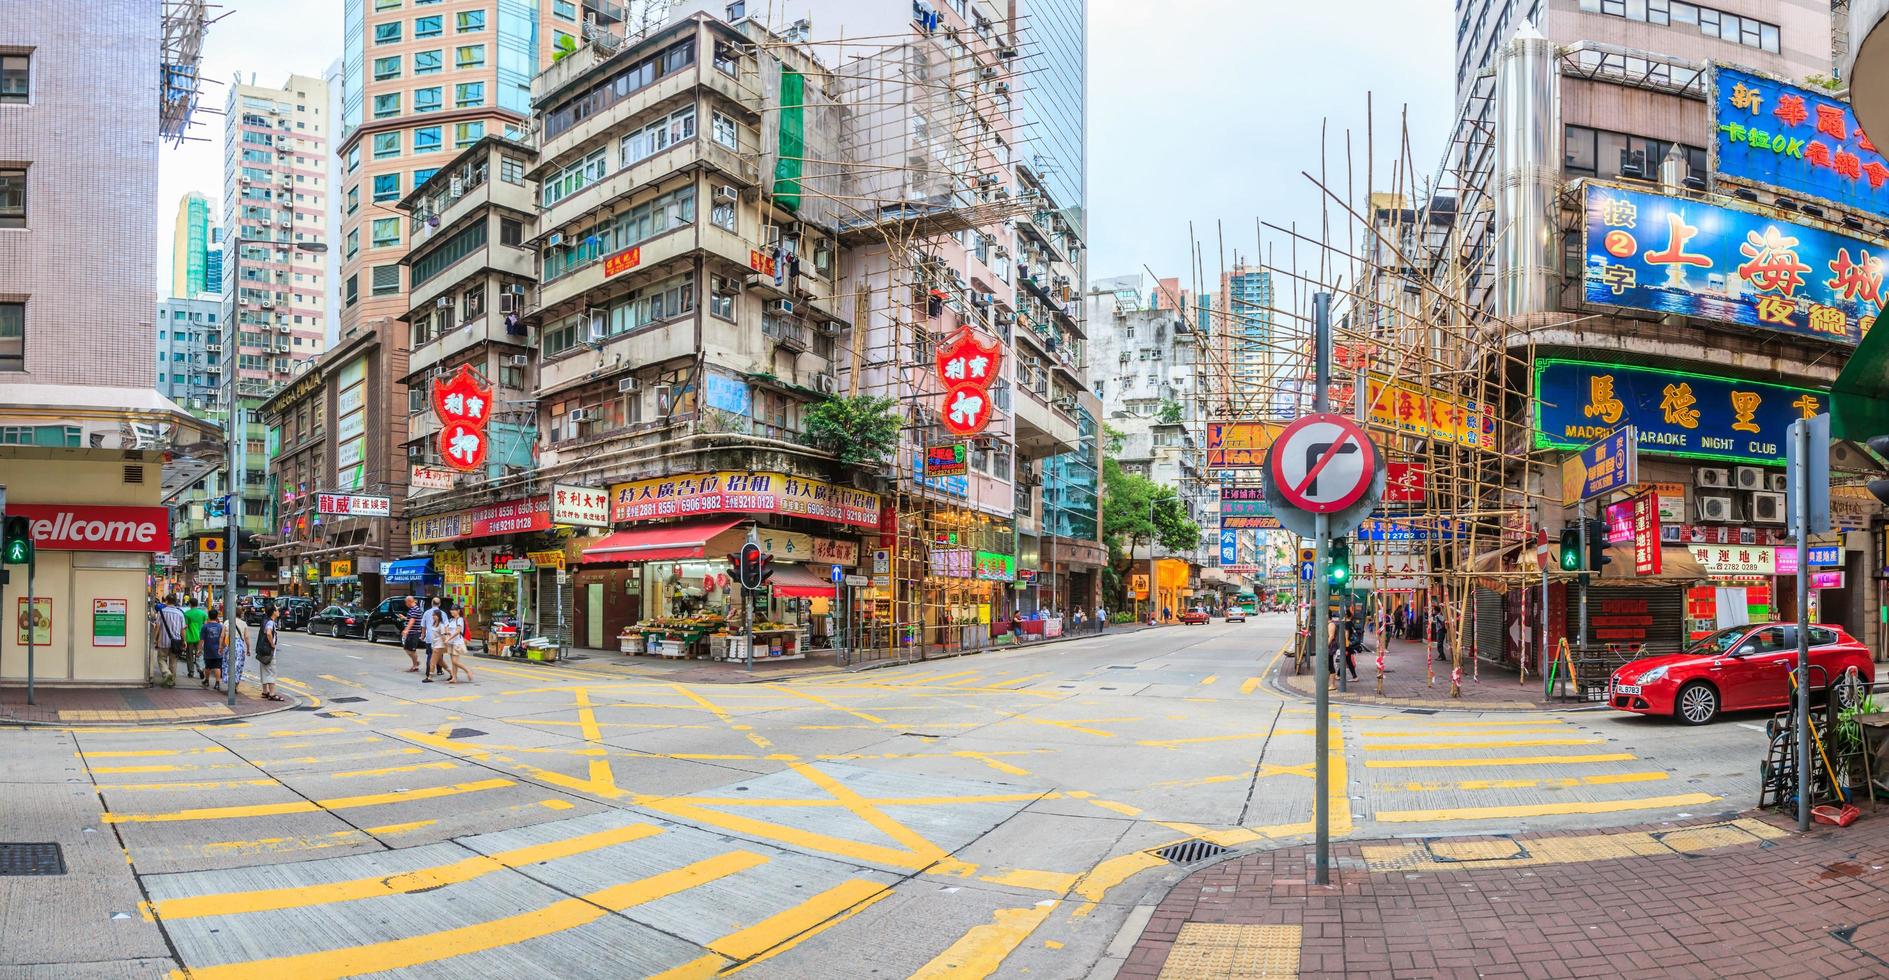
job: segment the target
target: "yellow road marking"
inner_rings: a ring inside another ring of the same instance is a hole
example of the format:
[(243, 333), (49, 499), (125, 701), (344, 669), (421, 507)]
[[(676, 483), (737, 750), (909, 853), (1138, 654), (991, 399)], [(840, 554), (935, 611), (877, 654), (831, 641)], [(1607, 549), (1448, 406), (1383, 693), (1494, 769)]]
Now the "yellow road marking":
[(716, 975), (729, 961), (723, 957), (712, 954), (707, 954), (651, 976), (647, 980), (705, 980)]
[(967, 677), (977, 673), (975, 670), (965, 670), (952, 673), (922, 677), (916, 679), (891, 682), (876, 686), (890, 686), (897, 687), (930, 685), (944, 680)]
[(89, 751), (81, 750), (74, 753), (80, 759), (102, 758), (145, 758), (184, 755), (217, 754), (229, 751), (219, 745), (182, 749), (158, 749), (103, 751)]
[(1111, 738), (1116, 737), (1116, 733), (1099, 729), (1086, 727), (1075, 723), (1048, 719), (1036, 718), (1020, 714), (1005, 712), (1010, 720), (1069, 730), (1098, 737)]
[(89, 771), (95, 775), (106, 774), (130, 774), (225, 769), (250, 769), (255, 768), (248, 763), (239, 762), (198, 766), (194, 765), (171, 765), (167, 764), (147, 765), (87, 767)]
[(911, 980), (971, 980), (986, 977), (995, 972), (1003, 960), (1059, 906), (1057, 901), (1047, 900), (1032, 907), (995, 910), (991, 922), (974, 927), (913, 974)]
[(588, 742), (601, 742), (601, 733), (595, 715), (588, 688), (579, 688), (574, 692), (578, 713), (578, 721), (583, 739)]
[(1000, 689), (1023, 685), (1049, 675), (1045, 673), (1037, 673), (1009, 680), (993, 683), (989, 686), (993, 689)]
[(1410, 822), (1470, 820), (1540, 816), (1579, 813), (1606, 813), (1655, 808), (1701, 805), (1719, 801), (1720, 797), (1703, 793), (1608, 801), (1591, 801), (1503, 806), (1376, 812), (1375, 819), (1380, 822)]
[(1525, 846), (1514, 840), (1476, 841), (1434, 841), (1427, 844), (1363, 845), (1360, 851), (1369, 871), (1457, 871), (1487, 868), (1510, 868), (1686, 854), (1786, 837), (1788, 832), (1759, 820), (1744, 818), (1687, 827), (1661, 832), (1634, 831), (1601, 833), (1569, 837), (1528, 838)]
[(279, 782), (272, 778), (244, 780), (196, 782), (142, 783), (110, 784), (102, 783), (96, 784), (95, 789), (102, 790), (132, 791), (191, 790), (222, 789), (249, 786), (268, 786), (275, 785)]
[(945, 858), (945, 852), (915, 832), (887, 816), (855, 791), (813, 766), (796, 762), (788, 764), (792, 769), (839, 801), (857, 816), (891, 839), (903, 845), (915, 855), (926, 856), (930, 861)]
[(1066, 893), (1082, 877), (1075, 873), (1045, 871), (1028, 869), (1011, 869), (998, 874), (979, 876), (979, 880), (991, 883), (1044, 891), (1060, 896)]
[(1413, 782), (1380, 784), (1380, 788), (1394, 791), (1427, 792), (1455, 789), (1462, 790), (1510, 789), (1547, 787), (1564, 788), (1585, 785), (1608, 785), (1666, 780), (1670, 775), (1664, 772), (1637, 772), (1635, 773), (1605, 774), (1571, 777), (1500, 779), (1478, 779), (1447, 782)]
[(1105, 809), (1131, 817), (1137, 816), (1144, 811), (1139, 808), (1126, 804), (1112, 801), (1096, 799), (1089, 799), (1088, 802), (1101, 808)]
[(1479, 759), (1473, 758), (1366, 760), (1364, 764), (1368, 768), (1474, 767), (1508, 765), (1533, 765), (1631, 761), (1638, 758), (1630, 753), (1609, 753), (1602, 754), (1557, 756), (1549, 755)]
[(1141, 740), (1135, 744), (1145, 746), (1171, 748), (1187, 745), (1239, 740), (1261, 739), (1273, 735), (1289, 735), (1312, 734), (1311, 730), (1300, 730), (1292, 729), (1273, 732), (1258, 732), (1161, 740)]
[(791, 687), (769, 683), (768, 688), (792, 695), (875, 724), (887, 724), (887, 720), (879, 716), (843, 706), (823, 697)]
[(772, 748), (773, 742), (752, 731), (751, 726), (740, 723), (724, 709), (684, 686), (677, 684), (672, 685), (673, 689), (713, 713), (722, 721), (735, 730), (743, 733), (747, 739), (760, 748)]
[(1251, 694), (1261, 682), (1261, 678), (1257, 676), (1253, 676), (1245, 679), (1242, 683), (1240, 689), (1241, 694)]
[(496, 871), (564, 858), (660, 834), (660, 828), (646, 824), (634, 824), (572, 838), (474, 857), (446, 864), (393, 875), (283, 888), (222, 893), (163, 900), (152, 903), (152, 910), (162, 919), (183, 919), (324, 905), (399, 894), (409, 894), (446, 885), (466, 882)]
[[(1423, 727), (1427, 729), (1442, 728), (1471, 727), (1552, 726), (1564, 726), (1569, 723), (1562, 719), (1551, 718), (1547, 719), (1492, 719), (1424, 722)], [(1352, 715), (1351, 720), (1382, 721), (1406, 725), (1413, 723), (1411, 717), (1403, 715)], [(1286, 709), (1287, 713), (1309, 714), (1311, 709)]]
[(1218, 682), (1219, 676), (1215, 673), (1214, 675), (1210, 675), (1200, 681), (1200, 686), (1210, 686)]
[[(320, 849), (359, 843), (371, 843), (374, 837), (392, 836), (417, 830), (436, 824), (437, 820), (427, 820), (342, 831), (310, 837), (278, 837), (261, 839), (214, 842), (191, 848), (193, 852), (206, 857), (242, 851), (285, 852)], [(140, 854), (147, 853), (147, 849), (138, 848)]]
[(306, 756), (264, 760), (254, 760), (254, 765), (262, 767), (288, 765), (317, 764), (336, 761), (365, 759), (417, 754), (422, 754), (425, 750), (410, 746), (406, 747), (334, 756)]
[[(1047, 792), (892, 798), (858, 798), (857, 803), (872, 806), (926, 806), (1031, 801), (1061, 799), (1063, 793)], [(706, 797), (690, 796), (681, 798), (691, 805), (714, 806), (804, 808), (852, 808), (853, 804), (843, 800), (828, 798), (797, 799), (791, 798)]]
[(1072, 913), (1073, 917), (1086, 917), (1103, 898), (1108, 890), (1120, 884), (1137, 873), (1166, 864), (1164, 859), (1148, 851), (1137, 851), (1104, 860), (1084, 874), (1074, 887), (1074, 893), (1086, 901)]
[(320, 674), (319, 678), (343, 685), (349, 687), (357, 689), (366, 689), (365, 686), (356, 682), (350, 681), (331, 674)]
[(1602, 738), (1552, 738), (1544, 739), (1500, 740), (1483, 742), (1467, 741), (1451, 741), (1384, 744), (1369, 744), (1364, 747), (1368, 751), (1441, 750), (1467, 748), (1506, 748), (1602, 744), (1606, 740)]
[(756, 956), (858, 904), (888, 891), (888, 885), (864, 879), (852, 879), (823, 891), (790, 908), (707, 944), (708, 949), (734, 960), (741, 961)]
[(735, 851), (640, 880), (607, 888), (508, 917), (443, 931), (359, 946), (255, 961), (190, 968), (189, 972), (173, 971), (172, 980), (239, 980), (264, 975), (296, 977), (301, 980), (344, 977), (416, 966), (470, 953), (511, 945), (585, 925), (611, 913), (679, 893), (765, 863), (768, 858), (751, 852)]
[(133, 814), (106, 812), (101, 819), (107, 823), (134, 823), (241, 818), (255, 816), (268, 816), (354, 808), (436, 798), (516, 785), (509, 779), (495, 778), (449, 786), (433, 787), (316, 801), (300, 800), (269, 804), (189, 809), (167, 813)]
[(292, 730), (262, 733), (263, 737), (274, 738), (332, 734), (355, 731), (341, 726), (330, 726), (308, 729)]
[(1033, 774), (1028, 770), (993, 758), (991, 754), (964, 751), (952, 754), (968, 758), (975, 759), (988, 767), (997, 771), (1012, 775), (1028, 776)]
[(334, 778), (348, 778), (364, 776), (373, 776), (427, 770), (442, 770), (456, 768), (459, 763), (452, 761), (439, 761), (409, 765), (345, 771), (314, 775), (324, 775)]

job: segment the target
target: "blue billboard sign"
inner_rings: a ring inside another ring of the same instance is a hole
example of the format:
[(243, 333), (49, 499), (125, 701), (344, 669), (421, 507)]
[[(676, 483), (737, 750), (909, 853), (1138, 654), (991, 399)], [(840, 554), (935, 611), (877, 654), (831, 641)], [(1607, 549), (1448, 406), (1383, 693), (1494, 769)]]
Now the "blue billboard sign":
[(1786, 193), (1872, 214), (1889, 216), (1889, 163), (1865, 135), (1849, 105), (1827, 92), (1808, 89), (1720, 64), (1714, 70), (1710, 103), (1713, 107), (1712, 171), (1716, 178), (1764, 185)]
[(1633, 427), (1627, 426), (1616, 430), (1600, 440), (1581, 449), (1579, 453), (1583, 476), (1581, 499), (1588, 500), (1625, 489), (1637, 483), (1637, 455), (1634, 451)]
[(1806, 389), (1657, 368), (1544, 358), (1535, 361), (1536, 448), (1581, 449), (1626, 425), (1635, 428), (1640, 453), (1753, 464), (1782, 465), (1790, 422), (1827, 410), (1828, 395)]
[(1239, 564), (1239, 553), (1238, 542), (1239, 534), (1237, 530), (1223, 528), (1220, 532), (1220, 559), (1219, 564), (1224, 567)]
[(1381, 541), (1451, 540), (1459, 537), (1459, 529), (1456, 520), (1445, 518), (1423, 518), (1377, 519), (1363, 520), (1352, 536), (1358, 540)]
[(1702, 318), (1855, 345), (1882, 308), (1887, 250), (1847, 236), (1702, 202), (1590, 183), (1586, 189), (1584, 296), (1586, 302)]

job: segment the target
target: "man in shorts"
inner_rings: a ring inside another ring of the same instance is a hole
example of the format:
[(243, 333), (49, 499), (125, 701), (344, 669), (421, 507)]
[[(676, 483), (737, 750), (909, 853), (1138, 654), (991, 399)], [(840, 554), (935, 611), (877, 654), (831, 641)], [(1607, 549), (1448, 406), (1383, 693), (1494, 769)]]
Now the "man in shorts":
[(208, 687), (209, 681), (206, 673), (202, 667), (202, 630), (210, 616), (194, 596), (187, 600), (183, 615), (185, 621), (184, 640), (189, 661), (190, 675), (202, 678), (201, 686)]
[(402, 644), (409, 656), (411, 665), (407, 672), (416, 672), (420, 670), (420, 651), (425, 648), (425, 633), (422, 621), (422, 610), (416, 597), (410, 596), (405, 599), (405, 621), (402, 633)]
[(264, 620), (260, 628), (255, 652), (263, 698), (272, 701), (286, 701), (275, 690), (276, 675), (273, 663), (278, 648), (280, 607), (271, 606), (266, 612)]
[(174, 594), (168, 594), (160, 601), (156, 610), (159, 644), (165, 658), (166, 674), (174, 685), (176, 667), (181, 660), (189, 671), (192, 666), (186, 648), (186, 622), (182, 607), (178, 605)]

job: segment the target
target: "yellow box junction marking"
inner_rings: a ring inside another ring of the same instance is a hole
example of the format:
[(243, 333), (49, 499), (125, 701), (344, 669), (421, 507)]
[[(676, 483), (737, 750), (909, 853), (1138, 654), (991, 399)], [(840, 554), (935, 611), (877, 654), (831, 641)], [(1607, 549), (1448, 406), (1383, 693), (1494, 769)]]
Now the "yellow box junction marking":
[(791, 908), (709, 943), (707, 949), (740, 962), (755, 957), (861, 903), (880, 897), (889, 892), (889, 885), (864, 879), (851, 879), (817, 894)]
[(992, 975), (1007, 956), (1059, 906), (1058, 901), (1046, 900), (1032, 907), (995, 910), (991, 922), (974, 927), (913, 974), (911, 980), (974, 980)]
[(222, 819), (318, 812), (326, 810), (348, 809), (437, 798), (516, 785), (512, 780), (495, 778), (448, 786), (434, 787), (314, 801), (298, 800), (279, 803), (190, 809), (165, 813), (134, 814), (107, 812), (100, 817), (104, 823), (138, 823)]

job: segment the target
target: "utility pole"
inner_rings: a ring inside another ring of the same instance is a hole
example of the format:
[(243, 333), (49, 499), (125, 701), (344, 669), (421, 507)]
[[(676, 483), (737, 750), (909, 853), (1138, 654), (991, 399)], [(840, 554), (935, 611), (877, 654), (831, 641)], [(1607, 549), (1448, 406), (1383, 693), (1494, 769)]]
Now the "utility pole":
[[(1311, 640), (1315, 654), (1315, 796), (1313, 801), (1315, 838), (1315, 883), (1321, 885), (1329, 884), (1330, 840), (1329, 691), (1330, 651), (1328, 647), (1329, 627), (1329, 582), (1326, 569), (1329, 549), (1330, 517), (1321, 511), (1315, 515), (1313, 592), (1314, 596), (1314, 628)], [(1320, 292), (1313, 295), (1315, 343), (1315, 376), (1314, 413), (1323, 413), (1329, 410), (1331, 338), (1329, 293)]]
[(224, 679), (227, 705), (233, 709), (236, 701), (236, 691), (240, 678), (232, 673), (237, 666), (226, 637), (237, 629), (236, 599), (239, 581), (238, 575), (241, 520), (246, 509), (241, 490), (245, 476), (244, 472), (246, 435), (243, 428), (242, 410), (236, 395), (237, 380), (232, 378), (228, 436), (230, 456), (230, 495), (225, 507), (227, 536), (225, 560), (226, 564), (226, 586), (223, 608), (225, 619), (226, 642)]
[(1588, 589), (1590, 570), (1584, 567), (1588, 563), (1589, 547), (1589, 528), (1585, 506), (1585, 499), (1576, 502), (1576, 515), (1579, 531), (1579, 551), (1583, 567), (1578, 580), (1578, 631), (1579, 649), (1584, 652), (1588, 645)]
[[(1796, 582), (1797, 620), (1796, 634), (1797, 648), (1795, 713), (1798, 804), (1797, 819), (1799, 833), (1810, 829), (1811, 787), (1815, 770), (1811, 753), (1808, 613), (1810, 568), (1808, 554), (1811, 514), (1809, 471), (1812, 426), (1807, 419), (1792, 422), (1790, 433), (1792, 444), (1789, 478), (1794, 492), (1792, 521), (1795, 525), (1797, 568)], [(1833, 684), (1829, 697), (1834, 698)]]

